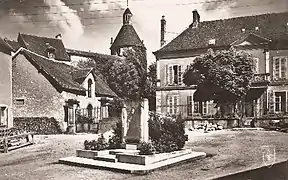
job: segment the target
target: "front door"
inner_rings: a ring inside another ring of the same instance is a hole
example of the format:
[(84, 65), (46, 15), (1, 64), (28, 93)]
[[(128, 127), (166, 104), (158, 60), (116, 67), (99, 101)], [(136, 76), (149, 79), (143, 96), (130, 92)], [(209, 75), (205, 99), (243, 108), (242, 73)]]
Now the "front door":
[(275, 112), (281, 112), (285, 113), (286, 111), (286, 92), (275, 92)]
[(251, 102), (246, 102), (245, 105), (245, 116), (248, 117), (254, 117), (254, 111), (255, 107), (253, 106), (257, 105), (253, 102), (255, 101), (249, 101)]

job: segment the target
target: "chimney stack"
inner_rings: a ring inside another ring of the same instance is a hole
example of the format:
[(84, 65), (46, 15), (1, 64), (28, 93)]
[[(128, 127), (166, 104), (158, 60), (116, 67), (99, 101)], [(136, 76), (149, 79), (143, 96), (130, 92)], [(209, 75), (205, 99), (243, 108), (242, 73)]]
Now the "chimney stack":
[(61, 34), (57, 34), (55, 37), (55, 38), (60, 39), (62, 39), (62, 35)]
[(111, 40), (110, 45), (114, 44), (113, 43), (113, 37), (111, 37)]
[(166, 26), (166, 22), (165, 17), (163, 14), (161, 21), (161, 31), (160, 44), (161, 48), (166, 42), (165, 40)]
[(193, 15), (193, 23), (189, 26), (191, 27), (192, 25), (192, 28), (197, 28), (200, 21), (200, 16), (197, 10), (194, 10), (192, 11)]

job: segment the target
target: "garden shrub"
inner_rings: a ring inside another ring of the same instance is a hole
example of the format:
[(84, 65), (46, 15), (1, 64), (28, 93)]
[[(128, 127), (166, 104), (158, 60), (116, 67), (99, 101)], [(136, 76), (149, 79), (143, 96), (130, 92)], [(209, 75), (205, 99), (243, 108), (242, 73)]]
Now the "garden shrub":
[(103, 135), (104, 134), (101, 134), (101, 138), (100, 136), (97, 141), (95, 140), (90, 141), (86, 140), (84, 142), (84, 149), (87, 150), (94, 150), (98, 151), (107, 149), (108, 148), (108, 144), (105, 139)]
[(54, 118), (42, 117), (15, 117), (14, 120), (13, 124), (15, 128), (18, 128), (27, 132), (33, 132), (36, 134), (41, 134), (45, 135), (54, 134), (60, 134), (62, 133), (61, 128), (58, 121)]
[(109, 139), (108, 143), (109, 145), (109, 149), (116, 149), (121, 148), (123, 147), (122, 136), (122, 122), (119, 120), (113, 128), (113, 136)]
[(156, 153), (156, 150), (153, 144), (149, 142), (140, 142), (138, 145), (137, 149), (141, 152), (138, 153), (141, 155), (151, 155)]
[(185, 139), (186, 141), (184, 126), (185, 128), (184, 122), (179, 115), (177, 118), (167, 117), (159, 117), (161, 116), (154, 114), (156, 113), (150, 113), (149, 126), (149, 134), (152, 142), (155, 147), (156, 151), (160, 153), (169, 152), (179, 150), (183, 148), (185, 144)]

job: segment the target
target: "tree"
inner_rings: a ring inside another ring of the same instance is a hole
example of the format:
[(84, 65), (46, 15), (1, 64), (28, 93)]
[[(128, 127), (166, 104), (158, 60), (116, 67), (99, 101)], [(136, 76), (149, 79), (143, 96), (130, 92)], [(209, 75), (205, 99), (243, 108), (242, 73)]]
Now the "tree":
[(146, 58), (146, 54), (141, 51), (143, 50), (135, 48), (137, 50), (131, 49), (126, 49), (123, 53), (123, 57), (115, 57), (104, 55), (100, 57), (91, 58), (87, 60), (82, 60), (78, 62), (78, 67), (85, 68), (90, 67), (88, 68), (94, 67), (95, 73), (105, 79), (111, 89), (121, 98), (127, 100), (140, 100), (141, 98), (145, 98), (150, 96), (150, 92), (153, 88), (149, 87), (153, 84), (150, 82), (150, 78), (147, 78)]
[(203, 101), (212, 100), (218, 104), (222, 105), (232, 103), (235, 111), (236, 109), (236, 104), (241, 101), (243, 101), (243, 98), (249, 90), (254, 74), (253, 70), (254, 68), (253, 58), (250, 54), (243, 51), (236, 51), (233, 47), (228, 50), (219, 51), (215, 52), (211, 49), (208, 50), (207, 53), (201, 56), (197, 57), (194, 61), (188, 68), (185, 72), (183, 76), (183, 80), (186, 85), (197, 85), (197, 90), (194, 95), (194, 99), (198, 101)]
[(148, 67), (147, 82), (147, 97), (149, 100), (149, 110), (152, 111), (156, 111), (156, 85), (157, 81), (156, 66), (156, 62), (154, 62)]

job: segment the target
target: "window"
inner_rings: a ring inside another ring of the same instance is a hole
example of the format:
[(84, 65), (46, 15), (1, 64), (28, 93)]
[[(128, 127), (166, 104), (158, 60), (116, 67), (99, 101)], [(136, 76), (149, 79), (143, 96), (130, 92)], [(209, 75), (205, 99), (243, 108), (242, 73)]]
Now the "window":
[(55, 59), (55, 53), (51, 52), (48, 52), (48, 58), (51, 59)]
[(287, 63), (287, 57), (276, 57), (272, 60), (274, 60), (273, 63), (274, 74), (274, 78), (275, 80), (280, 79), (286, 79)]
[(168, 108), (167, 113), (172, 114), (177, 114), (178, 112), (179, 101), (179, 97), (178, 95), (174, 95), (172, 96), (168, 96), (167, 101)]
[(93, 107), (90, 103), (87, 107), (87, 113), (89, 118), (92, 118), (93, 112)]
[(16, 99), (15, 100), (15, 105), (19, 106), (23, 106), (24, 104), (24, 98), (18, 98)]
[(196, 101), (195, 100), (194, 105), (193, 113), (206, 114), (208, 114), (208, 101), (202, 102)]
[(210, 39), (208, 43), (210, 44), (208, 45), (215, 45), (216, 41), (215, 39)]
[(92, 81), (90, 78), (88, 81), (88, 97), (91, 98), (92, 96)]
[(275, 92), (275, 101), (274, 99), (275, 105), (275, 112), (286, 112), (286, 104), (287, 100), (286, 99), (286, 92)]
[(169, 85), (181, 85), (182, 83), (182, 66), (178, 65), (173, 65), (168, 67), (167, 78), (168, 76), (167, 80)]

